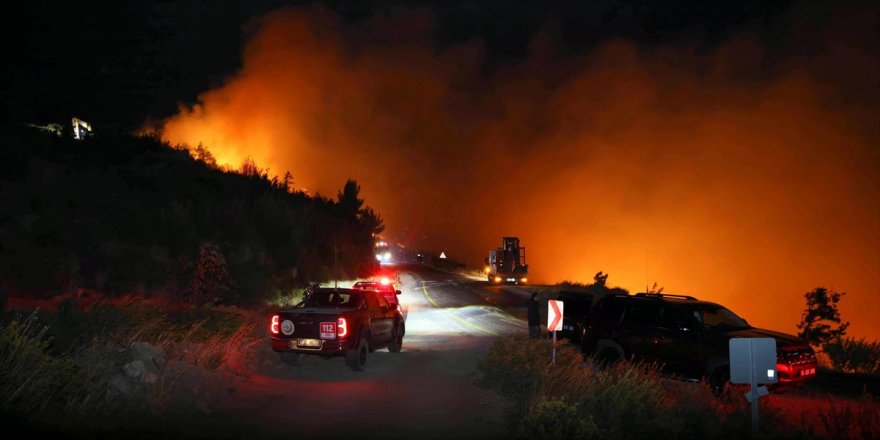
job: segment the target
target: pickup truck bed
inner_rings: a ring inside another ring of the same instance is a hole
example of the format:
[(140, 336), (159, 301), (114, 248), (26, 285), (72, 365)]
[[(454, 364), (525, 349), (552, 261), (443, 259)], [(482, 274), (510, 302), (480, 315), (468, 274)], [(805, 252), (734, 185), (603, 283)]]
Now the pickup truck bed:
[(281, 309), (270, 317), (271, 345), (274, 351), (279, 352), (283, 361), (296, 365), (305, 355), (345, 356), (348, 365), (355, 370), (363, 370), (367, 354), (377, 349), (386, 347), (392, 352), (399, 352), (402, 347), (402, 340), (405, 333), (404, 320), (398, 308), (390, 306), (381, 295), (373, 291), (346, 289), (315, 289), (300, 305)]

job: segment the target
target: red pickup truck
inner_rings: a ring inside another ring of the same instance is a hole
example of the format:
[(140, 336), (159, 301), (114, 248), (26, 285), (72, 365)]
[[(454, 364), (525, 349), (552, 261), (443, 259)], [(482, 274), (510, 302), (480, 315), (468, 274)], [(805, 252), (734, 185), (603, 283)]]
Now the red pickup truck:
[(349, 367), (357, 371), (363, 370), (369, 352), (386, 347), (391, 353), (401, 352), (405, 327), (403, 318), (398, 308), (390, 305), (379, 292), (367, 290), (320, 288), (312, 290), (303, 302), (292, 307), (282, 308), (270, 318), (271, 345), (285, 363), (296, 365), (305, 355), (344, 356)]

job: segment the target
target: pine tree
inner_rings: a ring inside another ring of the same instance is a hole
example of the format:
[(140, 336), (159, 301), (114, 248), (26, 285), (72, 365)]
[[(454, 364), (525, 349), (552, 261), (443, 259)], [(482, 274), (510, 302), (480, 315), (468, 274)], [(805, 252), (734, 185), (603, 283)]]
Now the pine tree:
[(217, 168), (218, 166), (215, 158), (208, 148), (200, 142), (197, 146), (192, 152), (192, 154), (196, 159), (205, 163), (212, 168)]
[[(823, 347), (829, 343), (845, 335), (849, 322), (842, 323), (837, 305), (840, 300), (846, 293), (829, 290), (823, 287), (818, 287), (804, 295), (807, 303), (807, 307), (802, 315), (801, 321), (797, 326), (800, 331), (797, 336), (816, 347)], [(837, 324), (836, 329), (831, 324)]]

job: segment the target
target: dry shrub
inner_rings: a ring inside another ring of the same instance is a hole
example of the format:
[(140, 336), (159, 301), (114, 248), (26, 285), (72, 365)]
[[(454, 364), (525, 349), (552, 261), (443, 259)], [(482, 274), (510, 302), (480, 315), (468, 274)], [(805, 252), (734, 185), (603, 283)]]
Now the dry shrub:
[(579, 439), (597, 439), (601, 437), (598, 427), (589, 415), (583, 415), (579, 403), (569, 404), (561, 400), (540, 401), (529, 413), (518, 427), (516, 433), (516, 438), (524, 440), (556, 440)]
[[(208, 308), (173, 315), (139, 301), (128, 303), (94, 303), (82, 309), (72, 302), (59, 308), (59, 313), (48, 316), (48, 324), (42, 324), (36, 311), (26, 318), (12, 317), (0, 330), (0, 413), (25, 422), (62, 426), (77, 420), (87, 420), (90, 427), (110, 423), (118, 415), (142, 420), (145, 415), (162, 416), (171, 407), (181, 407), (174, 399), (180, 395), (181, 378), (185, 373), (206, 377), (222, 367), (235, 374), (247, 376), (255, 345), (261, 340), (247, 313), (227, 308), (220, 310)], [(146, 360), (147, 370), (141, 376), (129, 377), (122, 368), (133, 360), (134, 346), (138, 344), (147, 344), (160, 355)]]
[(557, 356), (555, 365), (549, 365), (547, 369), (543, 370), (538, 378), (535, 394), (531, 400), (531, 406), (532, 410), (541, 402), (560, 400), (568, 402), (576, 402), (589, 392), (591, 386), (595, 385), (595, 377), (597, 373), (592, 367), (584, 365), (583, 356), (574, 348), (568, 345), (560, 345), (557, 349)]
[[(599, 370), (584, 362), (580, 353), (568, 346), (558, 347), (556, 366), (549, 362), (551, 343), (546, 340), (534, 340), (523, 337), (498, 338), (478, 367), (483, 373), (480, 383), (510, 400), (509, 416), (513, 435), (519, 438), (564, 439), (629, 439), (652, 438), (686, 439), (695, 438), (747, 438), (750, 434), (749, 408), (739, 388), (728, 388), (719, 396), (714, 396), (707, 383), (695, 384), (669, 380), (660, 376), (658, 365), (620, 362)], [(803, 431), (782, 432), (784, 425), (780, 412), (765, 405), (761, 407), (761, 436), (775, 438), (782, 436), (804, 436)]]
[(579, 399), (584, 412), (591, 415), (598, 425), (603, 438), (640, 438), (648, 434), (667, 436), (683, 429), (683, 422), (673, 402), (668, 400), (655, 365), (633, 364), (619, 362), (604, 370), (597, 372), (586, 393)]
[(840, 403), (830, 398), (830, 403), (819, 412), (818, 418), (824, 431), (828, 438), (837, 439), (873, 439), (880, 438), (880, 406), (874, 398), (866, 394), (860, 401), (854, 404)]
[(525, 337), (512, 336), (498, 338), (491, 348), (487, 356), (478, 362), (478, 368), (484, 374), (479, 381), (480, 386), (492, 389), (511, 403), (510, 416), (513, 420), (524, 415), (532, 404), (536, 392), (543, 387), (545, 395), (560, 387), (560, 378), (564, 377), (565, 372), (569, 372), (582, 363), (582, 356), (571, 349), (561, 349), (557, 352), (556, 367), (551, 364), (552, 343), (546, 339), (533, 339)]
[(837, 370), (849, 373), (855, 373), (876, 375), (880, 373), (880, 341), (869, 341), (864, 338), (857, 339), (844, 337), (838, 338), (828, 343), (823, 347), (833, 368)]
[(50, 340), (47, 336), (47, 327), (39, 322), (36, 311), (26, 318), (15, 317), (0, 329), (0, 397), (0, 409), (3, 413), (12, 414), (28, 419), (46, 416), (75, 407), (82, 398), (84, 378), (69, 359), (53, 357), (49, 352)]
[[(231, 335), (216, 334), (203, 341), (194, 341), (188, 336), (178, 343), (177, 350), (184, 361), (198, 367), (210, 371), (226, 366), (231, 372), (241, 375), (247, 375), (254, 356), (254, 347), (262, 340), (255, 335), (255, 327), (251, 324), (243, 324)], [(201, 325), (196, 325), (191, 329), (191, 333), (197, 332)]]
[[(575, 433), (587, 436), (571, 438), (590, 438), (598, 432), (604, 438), (638, 438), (648, 433), (663, 432), (680, 427), (667, 399), (654, 366), (619, 364), (602, 371), (596, 371), (585, 365), (581, 353), (569, 346), (558, 346), (556, 365), (550, 363), (551, 341), (519, 337), (498, 338), (486, 358), (480, 360), (478, 366), (484, 374), (480, 383), (495, 390), (511, 401), (510, 418), (515, 421), (518, 435), (535, 435), (542, 438), (567, 438)], [(549, 432), (545, 426), (550, 419), (559, 424), (559, 414), (549, 414), (557, 410), (574, 418), (561, 424), (565, 432)]]

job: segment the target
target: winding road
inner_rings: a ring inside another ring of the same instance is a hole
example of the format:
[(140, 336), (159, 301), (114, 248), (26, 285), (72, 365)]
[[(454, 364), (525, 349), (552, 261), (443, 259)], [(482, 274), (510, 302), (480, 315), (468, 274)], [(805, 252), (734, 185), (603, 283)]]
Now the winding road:
[(256, 373), (235, 387), (233, 392), (215, 404), (221, 412), (235, 414), (241, 423), (257, 427), (269, 434), (290, 438), (492, 438), (504, 435), (503, 401), (492, 393), (475, 385), (478, 359), (486, 354), (495, 337), (505, 335), (526, 334), (525, 309), (529, 295), (527, 289), (511, 286), (488, 286), (485, 281), (459, 274), (443, 272), (419, 265), (403, 265), (398, 267), (401, 277), (400, 301), (406, 316), (407, 331), (402, 352), (395, 354), (383, 349), (370, 354), (365, 372), (354, 372), (346, 367), (342, 358), (325, 359), (311, 355), (299, 366), (283, 364), (265, 343), (258, 350), (259, 362)]

